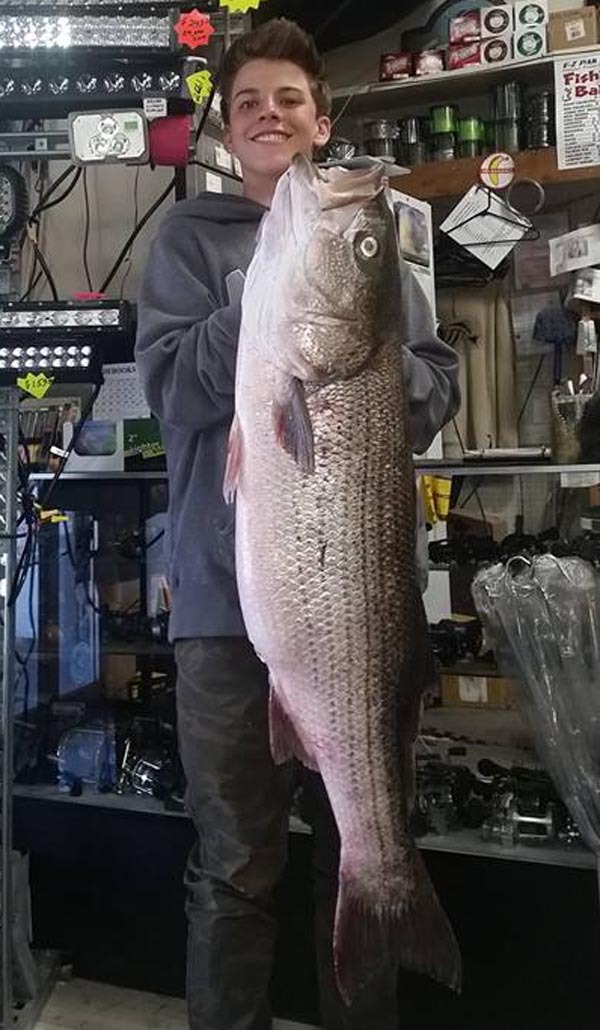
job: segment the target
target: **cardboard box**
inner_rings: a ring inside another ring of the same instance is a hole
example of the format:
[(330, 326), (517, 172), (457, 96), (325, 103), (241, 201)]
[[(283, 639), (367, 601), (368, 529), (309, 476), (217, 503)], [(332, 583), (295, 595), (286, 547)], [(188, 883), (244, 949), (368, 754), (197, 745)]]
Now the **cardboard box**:
[(444, 50), (428, 50), (414, 55), (415, 62), (414, 67), (414, 74), (418, 77), (431, 74), (439, 74), (445, 70)]
[(487, 65), (501, 65), (513, 60), (513, 33), (510, 32), (502, 36), (498, 36), (481, 42), (481, 63)]
[(545, 25), (516, 32), (514, 39), (514, 57), (518, 60), (538, 59), (546, 55), (548, 51), (547, 36), (547, 29)]
[(518, 32), (525, 29), (539, 27), (548, 24), (549, 18), (549, 9), (548, 0), (517, 0), (515, 7), (515, 30)]
[(548, 47), (551, 52), (589, 46), (600, 43), (600, 8), (593, 6), (579, 8), (575, 8), (551, 14), (548, 27)]
[(474, 42), (474, 43), (451, 46), (448, 49), (447, 62), (448, 70), (458, 70), (467, 67), (481, 64), (481, 42)]
[(481, 13), (479, 9), (475, 9), (470, 11), (464, 12), (451, 19), (449, 25), (449, 44), (454, 45), (474, 41), (479, 39), (481, 35)]
[(407, 52), (390, 53), (382, 54), (380, 60), (380, 81), (394, 81), (404, 79), (413, 75), (414, 59), (414, 54)]
[(512, 681), (501, 676), (485, 675), (452, 675), (443, 673), (441, 687), (442, 707), (499, 710), (509, 710), (517, 707), (515, 690)]
[(501, 6), (494, 6), (487, 8), (482, 8), (481, 13), (481, 38), (485, 39), (497, 36), (504, 36), (508, 33), (512, 33), (514, 29), (514, 8), (510, 5), (505, 5)]

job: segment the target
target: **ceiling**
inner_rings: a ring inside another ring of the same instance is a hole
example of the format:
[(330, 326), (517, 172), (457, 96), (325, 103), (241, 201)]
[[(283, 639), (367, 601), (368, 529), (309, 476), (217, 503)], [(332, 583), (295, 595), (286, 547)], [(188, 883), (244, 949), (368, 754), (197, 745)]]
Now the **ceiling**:
[[(419, 0), (379, 0), (371, 5), (362, 0), (332, 0), (325, 6), (321, 0), (266, 0), (258, 9), (259, 21), (281, 16), (289, 17), (316, 36), (319, 48), (323, 51), (367, 37), (387, 28), (419, 7)], [(329, 12), (324, 11), (324, 7), (329, 7)]]

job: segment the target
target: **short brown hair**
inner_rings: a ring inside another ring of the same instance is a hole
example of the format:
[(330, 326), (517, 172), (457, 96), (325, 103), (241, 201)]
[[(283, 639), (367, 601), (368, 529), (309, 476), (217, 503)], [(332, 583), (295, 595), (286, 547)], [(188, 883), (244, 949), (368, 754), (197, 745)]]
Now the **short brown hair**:
[(252, 31), (241, 36), (234, 42), (224, 56), (221, 72), (221, 113), (225, 124), (229, 124), (231, 95), (235, 78), (241, 69), (252, 60), (261, 59), (290, 61), (303, 70), (308, 79), (318, 115), (329, 115), (331, 108), (331, 91), (326, 77), (325, 63), (318, 51), (314, 39), (295, 23), (285, 18), (269, 20)]

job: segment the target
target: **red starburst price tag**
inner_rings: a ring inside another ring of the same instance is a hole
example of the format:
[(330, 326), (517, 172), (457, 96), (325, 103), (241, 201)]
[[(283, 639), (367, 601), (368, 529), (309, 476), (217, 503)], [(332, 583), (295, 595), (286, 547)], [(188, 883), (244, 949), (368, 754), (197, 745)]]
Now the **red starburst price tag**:
[(195, 9), (189, 12), (182, 13), (174, 27), (179, 43), (193, 50), (207, 45), (215, 31), (209, 16)]

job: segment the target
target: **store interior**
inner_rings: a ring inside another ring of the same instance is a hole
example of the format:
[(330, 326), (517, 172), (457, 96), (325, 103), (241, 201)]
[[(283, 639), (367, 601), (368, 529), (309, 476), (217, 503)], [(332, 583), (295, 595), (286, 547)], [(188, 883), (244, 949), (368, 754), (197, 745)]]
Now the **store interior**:
[[(416, 751), (417, 785), (412, 831), (464, 953), (464, 988), (458, 996), (424, 978), (401, 971), (398, 990), (406, 1026), (499, 1030), (592, 1030), (599, 1024), (593, 981), (600, 962), (600, 653), (600, 7), (574, 0), (494, 5), (467, 0), (365, 4), (290, 0), (200, 0), (195, 4), (61, 0), (56, 4), (0, 0), (0, 527), (2, 678), (2, 905), (0, 1030), (34, 1028), (57, 982), (68, 977), (183, 1000), (186, 937), (183, 870), (194, 832), (184, 806), (185, 781), (177, 748), (174, 651), (169, 639), (168, 479), (159, 425), (149, 409), (135, 367), (136, 300), (151, 242), (170, 205), (203, 192), (242, 194), (239, 164), (224, 147), (218, 77), (223, 51), (240, 33), (273, 17), (288, 16), (313, 34), (326, 59), (333, 96), (333, 136), (316, 161), (336, 165), (366, 155), (387, 163), (400, 253), (422, 286), (442, 337), (459, 354), (462, 408), (414, 464), (430, 567), (424, 605), (440, 677), (425, 699)], [(310, 831), (295, 808), (290, 818), (289, 861), (276, 901), (280, 929), (271, 994), (276, 1017), (315, 1028), (320, 1025), (313, 933)]]

